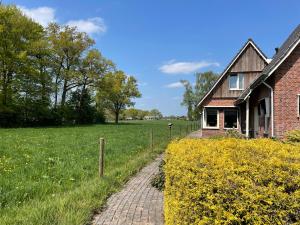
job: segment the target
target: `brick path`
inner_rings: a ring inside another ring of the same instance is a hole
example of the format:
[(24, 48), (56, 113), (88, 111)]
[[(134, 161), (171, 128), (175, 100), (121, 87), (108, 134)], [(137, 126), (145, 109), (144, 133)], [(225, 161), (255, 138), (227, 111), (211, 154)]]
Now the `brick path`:
[(160, 156), (153, 162), (141, 170), (136, 176), (129, 180), (129, 181), (121, 191), (111, 196), (108, 200), (107, 204), (107, 208), (100, 214), (95, 216), (93, 223), (93, 225), (163, 225), (163, 193), (152, 187), (150, 183), (151, 179), (158, 171), (158, 167), (163, 156)]
[(202, 138), (202, 130), (198, 130), (196, 131), (195, 131), (191, 133), (186, 137), (190, 138)]

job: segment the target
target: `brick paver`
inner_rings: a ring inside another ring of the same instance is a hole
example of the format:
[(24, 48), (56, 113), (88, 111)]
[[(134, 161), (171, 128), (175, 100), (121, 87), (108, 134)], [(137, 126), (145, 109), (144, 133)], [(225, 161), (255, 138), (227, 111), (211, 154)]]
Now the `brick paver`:
[(93, 223), (93, 225), (163, 225), (163, 193), (159, 191), (155, 188), (151, 186), (150, 182), (153, 176), (158, 173), (158, 167), (162, 159), (162, 155), (153, 162), (147, 166), (142, 169), (137, 175), (129, 180), (129, 181), (121, 191), (113, 195), (108, 199), (107, 206), (103, 212), (95, 216)]
[(202, 138), (202, 130), (198, 130), (196, 131), (195, 131), (191, 133), (186, 137), (190, 138)]

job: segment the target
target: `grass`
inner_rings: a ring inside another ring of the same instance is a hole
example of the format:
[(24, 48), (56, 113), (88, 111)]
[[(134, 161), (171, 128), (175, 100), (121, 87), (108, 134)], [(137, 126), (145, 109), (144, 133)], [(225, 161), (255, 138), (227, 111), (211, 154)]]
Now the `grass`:
[[(169, 140), (169, 131), (167, 125), (168, 121), (135, 121), (118, 125), (109, 124), (101, 125), (55, 128), (34, 128), (0, 129), (0, 218), (1, 224), (24, 224), (28, 225), (35, 224), (61, 224), (65, 225), (86, 224), (90, 222), (94, 212), (103, 206), (108, 196), (120, 189), (130, 176), (136, 172), (165, 148)], [(98, 156), (99, 152), (98, 141), (99, 137), (104, 137), (106, 141), (105, 158), (105, 175), (101, 180), (98, 176)], [(186, 132), (187, 121), (173, 121), (173, 137), (179, 136), (179, 125), (183, 126), (182, 133)], [(154, 150), (149, 149), (150, 132), (152, 128), (154, 132)]]

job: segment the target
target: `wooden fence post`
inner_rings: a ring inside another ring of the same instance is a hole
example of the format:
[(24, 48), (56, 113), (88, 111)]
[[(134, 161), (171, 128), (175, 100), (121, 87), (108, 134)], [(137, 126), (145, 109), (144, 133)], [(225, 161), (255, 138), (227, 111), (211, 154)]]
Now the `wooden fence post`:
[(100, 138), (99, 143), (99, 176), (102, 177), (103, 177), (104, 173), (104, 153), (105, 143), (104, 138)]

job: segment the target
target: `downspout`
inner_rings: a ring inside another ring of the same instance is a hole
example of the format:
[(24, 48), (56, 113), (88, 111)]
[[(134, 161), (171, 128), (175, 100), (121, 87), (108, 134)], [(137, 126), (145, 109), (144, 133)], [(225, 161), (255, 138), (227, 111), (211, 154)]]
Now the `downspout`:
[(248, 96), (246, 100), (246, 138), (249, 138), (249, 100), (250, 96)]
[(274, 113), (273, 102), (274, 96), (273, 98), (274, 93), (273, 88), (265, 82), (263, 82), (264, 85), (270, 89), (271, 93), (271, 136), (274, 137)]

